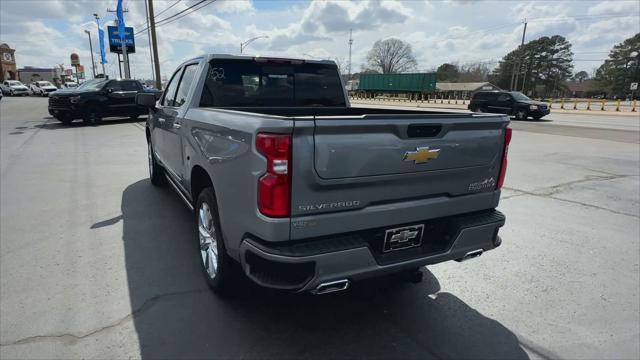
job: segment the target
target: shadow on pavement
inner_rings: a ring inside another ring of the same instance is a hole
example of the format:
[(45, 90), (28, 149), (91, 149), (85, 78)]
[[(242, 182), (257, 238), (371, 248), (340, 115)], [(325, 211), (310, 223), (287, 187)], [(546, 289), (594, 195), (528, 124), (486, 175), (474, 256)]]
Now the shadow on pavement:
[[(63, 124), (54, 118), (52, 117), (45, 117), (42, 119), (48, 122), (40, 124), (34, 125), (35, 128), (50, 130), (67, 129), (81, 127), (86, 127), (86, 126), (81, 119), (76, 119), (71, 123), (67, 125)], [(141, 123), (146, 122), (146, 116), (142, 116), (137, 119), (133, 120), (129, 118), (106, 118), (101, 121), (97, 126), (114, 125), (130, 123)]]
[[(225, 299), (218, 298), (208, 290), (200, 272), (195, 233), (191, 221), (191, 214), (171, 190), (154, 188), (147, 178), (128, 186), (123, 193), (122, 202), (123, 240), (125, 248), (127, 276), (134, 324), (139, 338), (142, 358), (400, 358), (404, 359), (453, 358), (490, 358), (521, 359), (529, 357), (521, 348), (515, 335), (498, 322), (484, 316), (450, 293), (438, 293), (440, 287), (436, 278), (425, 269), (425, 280), (419, 284), (400, 283), (391, 277), (357, 285), (347, 292), (321, 296), (280, 294), (267, 291), (242, 280), (236, 295)], [(94, 224), (92, 228), (112, 225), (121, 219), (117, 217)]]

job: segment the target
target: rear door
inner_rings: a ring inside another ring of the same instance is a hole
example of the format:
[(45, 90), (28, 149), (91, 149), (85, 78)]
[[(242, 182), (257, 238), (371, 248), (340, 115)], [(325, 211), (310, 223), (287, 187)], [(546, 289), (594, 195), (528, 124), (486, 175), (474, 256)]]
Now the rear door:
[(122, 94), (122, 89), (120, 81), (113, 80), (108, 83), (105, 87), (107, 94), (108, 99), (106, 113), (107, 111), (107, 115), (120, 115), (125, 111), (121, 110), (126, 106), (126, 102)]
[(134, 80), (122, 80), (121, 83), (121, 91), (122, 101), (123, 105), (121, 109), (124, 115), (133, 116), (137, 115), (142, 112), (137, 106), (135, 102), (136, 94), (142, 90), (141, 86), (139, 82)]
[(175, 97), (170, 106), (164, 107), (165, 117), (165, 122), (162, 128), (164, 159), (178, 181), (184, 186), (183, 180), (185, 171), (184, 160), (184, 150), (182, 144), (184, 130), (183, 125), (185, 111), (182, 111), (185, 106), (196, 75), (198, 63), (185, 65), (181, 74), (177, 86)]
[(158, 103), (157, 110), (153, 112), (152, 117), (150, 120), (153, 128), (151, 133), (154, 150), (157, 156), (163, 164), (168, 172), (171, 174), (172, 170), (168, 168), (169, 163), (168, 159), (169, 155), (164, 145), (164, 134), (167, 129), (168, 124), (172, 124), (172, 120), (175, 115), (174, 104), (178, 84), (183, 68), (181, 67), (175, 71), (172, 77), (167, 85), (160, 102)]

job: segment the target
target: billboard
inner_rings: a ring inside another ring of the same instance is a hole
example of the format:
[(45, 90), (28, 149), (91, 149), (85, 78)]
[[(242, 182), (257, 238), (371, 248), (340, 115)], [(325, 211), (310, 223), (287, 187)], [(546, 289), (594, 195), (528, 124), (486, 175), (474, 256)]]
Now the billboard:
[[(107, 28), (109, 44), (110, 51), (113, 53), (122, 53), (121, 45), (121, 41), (118, 30), (118, 26), (108, 26)], [(134, 32), (132, 27), (125, 27), (125, 40), (127, 48), (127, 53), (135, 53), (135, 49)]]

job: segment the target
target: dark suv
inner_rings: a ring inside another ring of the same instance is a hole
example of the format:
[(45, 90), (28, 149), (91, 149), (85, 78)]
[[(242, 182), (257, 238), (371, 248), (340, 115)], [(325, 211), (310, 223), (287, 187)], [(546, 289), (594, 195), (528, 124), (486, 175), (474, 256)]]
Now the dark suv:
[(530, 117), (537, 120), (550, 113), (550, 109), (546, 103), (532, 100), (525, 95), (519, 92), (495, 91), (482, 91), (474, 94), (467, 108), (474, 112), (480, 112), (501, 113), (511, 115), (520, 120), (524, 120)]
[(146, 115), (148, 111), (146, 108), (137, 106), (135, 100), (137, 93), (154, 93), (158, 99), (162, 92), (154, 89), (144, 89), (141, 83), (137, 80), (115, 79), (96, 79), (85, 82), (76, 88), (54, 91), (49, 98), (48, 113), (64, 124), (69, 124), (75, 119), (82, 118), (86, 124), (97, 124), (105, 117), (113, 116), (126, 117), (134, 119), (141, 115)]

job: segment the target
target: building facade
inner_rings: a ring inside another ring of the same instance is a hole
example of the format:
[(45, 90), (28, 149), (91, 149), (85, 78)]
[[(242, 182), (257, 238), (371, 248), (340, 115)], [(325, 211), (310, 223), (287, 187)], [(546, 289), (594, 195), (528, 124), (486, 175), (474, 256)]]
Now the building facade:
[(53, 68), (34, 68), (36, 67), (25, 66), (24, 68), (18, 69), (18, 79), (26, 84), (30, 83), (34, 81), (48, 81), (54, 83), (56, 77), (56, 70)]
[(488, 82), (459, 83), (442, 82), (437, 82), (436, 86), (439, 96), (450, 96), (453, 98), (470, 98), (475, 92), (480, 91), (485, 91), (500, 90), (500, 88), (495, 85)]
[(9, 45), (3, 42), (0, 46), (0, 82), (7, 80), (18, 80), (18, 77), (15, 58), (15, 50), (9, 47)]

